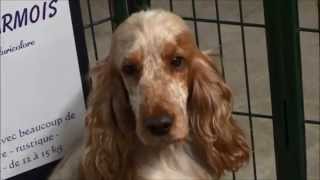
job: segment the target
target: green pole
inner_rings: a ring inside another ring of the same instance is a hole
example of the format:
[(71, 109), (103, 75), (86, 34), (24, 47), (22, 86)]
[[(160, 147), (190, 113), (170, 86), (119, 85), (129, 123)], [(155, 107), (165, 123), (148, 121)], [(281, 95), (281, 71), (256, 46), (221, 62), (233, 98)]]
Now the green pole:
[(109, 0), (110, 3), (112, 14), (113, 29), (126, 19), (130, 14), (140, 10), (145, 10), (149, 7), (151, 3), (150, 0)]
[(128, 7), (127, 0), (110, 0), (111, 11), (112, 17), (113, 29), (114, 29), (129, 16), (129, 12)]
[(129, 5), (129, 12), (132, 13), (142, 10), (145, 10), (149, 8), (151, 4), (150, 0), (127, 0)]
[(306, 180), (305, 126), (304, 121), (303, 97), (302, 82), (300, 46), (298, 15), (297, 0), (264, 0), (264, 8), (266, 28), (266, 35), (268, 51), (268, 60), (269, 66), (273, 121), (276, 160), (277, 180)]

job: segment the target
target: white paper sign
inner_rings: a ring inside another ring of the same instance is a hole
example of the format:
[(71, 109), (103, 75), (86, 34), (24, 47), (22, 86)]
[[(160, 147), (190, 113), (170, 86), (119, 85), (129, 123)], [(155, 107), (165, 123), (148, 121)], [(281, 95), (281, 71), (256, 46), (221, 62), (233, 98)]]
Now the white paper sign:
[(0, 57), (1, 61), (0, 68), (1, 91), (0, 95), (1, 135), (1, 152), (0, 156), (1, 162), (0, 179), (5, 179), (35, 168), (62, 157), (65, 146), (75, 140), (83, 130), (84, 123), (83, 118), (85, 108), (77, 55), (68, 0), (0, 0), (0, 33), (1, 38)]

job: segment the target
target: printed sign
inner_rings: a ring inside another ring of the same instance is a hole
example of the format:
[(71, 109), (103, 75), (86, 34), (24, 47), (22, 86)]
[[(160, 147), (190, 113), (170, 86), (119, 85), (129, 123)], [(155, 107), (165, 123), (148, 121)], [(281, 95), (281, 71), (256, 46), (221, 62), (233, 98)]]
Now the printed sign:
[(83, 119), (85, 109), (84, 100), (76, 47), (69, 4), (69, 0), (0, 0), (0, 11), (0, 61), (0, 83), (1, 87), (0, 96), (1, 137), (0, 144), (0, 155), (1, 165), (0, 170), (1, 180), (6, 179), (46, 164), (62, 157), (66, 146), (70, 145), (82, 133), (84, 124)]

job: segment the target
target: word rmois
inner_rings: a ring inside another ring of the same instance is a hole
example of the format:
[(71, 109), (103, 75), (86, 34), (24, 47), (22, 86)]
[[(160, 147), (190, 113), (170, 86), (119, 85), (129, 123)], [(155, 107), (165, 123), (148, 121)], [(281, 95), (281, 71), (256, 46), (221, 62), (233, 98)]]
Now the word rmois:
[(3, 34), (7, 32), (13, 31), (19, 28), (25, 27), (31, 24), (37, 23), (41, 20), (43, 21), (53, 17), (57, 14), (58, 11), (56, 5), (58, 1), (59, 0), (46, 0), (41, 3), (33, 5), (31, 8), (24, 8), (21, 10), (16, 10), (15, 12), (11, 13), (7, 13), (1, 14), (0, 25), (0, 34), (2, 33)]

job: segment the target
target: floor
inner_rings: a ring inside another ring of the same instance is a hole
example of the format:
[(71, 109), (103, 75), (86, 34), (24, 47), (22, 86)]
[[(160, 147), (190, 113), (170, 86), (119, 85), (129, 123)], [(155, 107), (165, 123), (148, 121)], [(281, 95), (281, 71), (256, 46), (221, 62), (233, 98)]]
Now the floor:
[[(246, 52), (248, 67), (248, 74), (251, 105), (251, 112), (271, 115), (271, 107), (269, 82), (266, 47), (265, 32), (263, 28), (245, 27), (245, 34)], [(222, 35), (223, 60), (225, 68), (226, 80), (231, 85), (234, 95), (234, 111), (248, 112), (248, 103), (246, 93), (243, 53), (241, 39), (241, 31), (240, 26), (230, 25), (221, 25)], [(304, 95), (305, 115), (306, 119), (311, 120), (320, 121), (319, 89), (320, 85), (320, 76), (319, 33), (301, 32), (301, 46)], [(253, 118), (253, 129), (256, 164), (256, 169), (257, 179), (262, 180), (275, 180), (275, 158), (273, 146), (273, 137), (272, 120), (263, 118)], [(307, 164), (307, 170), (308, 180), (320, 180), (320, 125), (306, 124)], [(217, 28), (216, 24), (208, 23), (198, 23), (200, 46), (202, 50), (211, 49), (218, 53), (219, 49)], [(300, 0), (299, 5), (300, 23), (301, 27), (312, 28), (317, 28), (317, 0)], [(262, 0), (243, 0), (243, 12), (244, 22), (264, 24), (263, 7)], [(108, 54), (108, 50), (110, 45), (111, 29), (110, 23), (104, 23), (94, 27), (97, 44), (97, 51), (98, 59), (102, 59)], [(235, 21), (239, 22), (239, 9), (237, 0), (219, 0), (220, 19), (226, 21)], [(204, 18), (216, 19), (215, 5), (213, 0), (196, 0), (197, 17)], [(90, 0), (93, 19), (95, 21), (109, 17), (108, 4), (106, 0)], [(192, 9), (191, 0), (173, 0), (173, 4), (174, 10), (177, 14), (188, 17), (192, 17)], [(251, 158), (250, 164), (235, 174), (238, 180), (249, 180), (253, 179), (253, 163)], [(89, 57), (91, 62), (96, 61), (91, 31), (90, 29), (86, 29), (86, 38)], [(245, 116), (234, 115), (238, 122), (246, 131), (248, 137), (250, 137), (249, 119)], [(169, 5), (168, 0), (151, 0), (153, 8), (169, 9)], [(82, 4), (83, 17), (85, 25), (89, 23), (89, 19), (86, 0), (81, 0)], [(229, 173), (224, 179), (232, 179)], [(188, 23), (193, 30), (193, 22), (188, 22)]]

